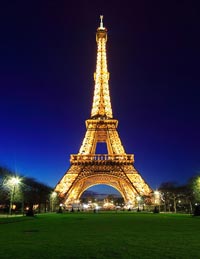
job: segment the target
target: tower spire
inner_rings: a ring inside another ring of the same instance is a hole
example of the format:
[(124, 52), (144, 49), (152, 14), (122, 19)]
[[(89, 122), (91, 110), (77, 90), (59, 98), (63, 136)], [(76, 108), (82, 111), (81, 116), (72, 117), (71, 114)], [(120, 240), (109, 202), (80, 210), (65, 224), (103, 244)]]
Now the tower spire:
[(104, 28), (103, 25), (103, 15), (100, 15), (100, 28), (103, 29)]
[(111, 104), (110, 100), (109, 85), (108, 83), (109, 79), (109, 73), (107, 69), (107, 59), (106, 50), (107, 34), (107, 30), (103, 25), (103, 15), (101, 15), (100, 18), (100, 27), (97, 28), (96, 36), (97, 48), (97, 53), (96, 70), (94, 74), (94, 78), (95, 84), (93, 100), (92, 108), (91, 113), (91, 118), (104, 118), (108, 119), (113, 118)]

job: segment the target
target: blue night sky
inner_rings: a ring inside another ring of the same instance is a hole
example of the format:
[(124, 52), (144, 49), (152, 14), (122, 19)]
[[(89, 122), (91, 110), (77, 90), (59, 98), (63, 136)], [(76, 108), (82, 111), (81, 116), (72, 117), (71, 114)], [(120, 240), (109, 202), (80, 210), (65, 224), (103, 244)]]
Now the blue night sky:
[(42, 182), (54, 187), (69, 167), (70, 154), (77, 154), (86, 131), (85, 122), (90, 116), (94, 86), (93, 75), (96, 64), (96, 46), (95, 35), (96, 29), (99, 25), (99, 15), (104, 14), (104, 24), (108, 31), (107, 53), (108, 57), (108, 69), (110, 73), (110, 92), (114, 117), (119, 120), (118, 132), (127, 153), (135, 155), (135, 166), (152, 188), (158, 188), (161, 182), (172, 181), (184, 183), (192, 176), (200, 171), (200, 85), (199, 62), (200, 58), (199, 17), (197, 6), (190, 1), (176, 1), (172, 4), (167, 1), (158, 1), (153, 4), (147, 1), (107, 1), (42, 1), (4, 1), (0, 11), (0, 123), (0, 165), (8, 167), (26, 176), (33, 177)]

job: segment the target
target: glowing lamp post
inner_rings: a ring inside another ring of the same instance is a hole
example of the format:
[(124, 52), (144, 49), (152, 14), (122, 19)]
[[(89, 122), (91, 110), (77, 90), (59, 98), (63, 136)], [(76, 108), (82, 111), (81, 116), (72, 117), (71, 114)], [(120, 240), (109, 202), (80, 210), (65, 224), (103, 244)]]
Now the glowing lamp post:
[(161, 195), (159, 191), (157, 189), (155, 192), (154, 190), (154, 194), (155, 206), (154, 211), (155, 213), (159, 213), (160, 209), (160, 197), (161, 199), (160, 195)]
[(160, 192), (156, 190), (154, 193), (155, 205), (160, 205)]
[(51, 211), (53, 212), (54, 211), (54, 207), (57, 196), (57, 194), (54, 190), (54, 192), (52, 192), (50, 196), (51, 204)]
[(7, 182), (7, 186), (9, 187), (10, 191), (10, 200), (9, 213), (11, 216), (13, 204), (15, 196), (16, 188), (18, 188), (19, 184), (20, 186), (21, 180), (19, 177), (11, 177)]
[(142, 197), (138, 196), (135, 198), (137, 199), (138, 207), (138, 213), (140, 210), (140, 202), (141, 198)]

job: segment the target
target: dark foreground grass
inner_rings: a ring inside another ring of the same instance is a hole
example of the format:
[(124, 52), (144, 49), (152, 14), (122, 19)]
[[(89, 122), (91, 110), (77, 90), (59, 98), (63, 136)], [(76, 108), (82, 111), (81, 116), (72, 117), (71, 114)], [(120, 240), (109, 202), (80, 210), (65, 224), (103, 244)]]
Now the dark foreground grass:
[(48, 214), (38, 215), (33, 218), (26, 217), (11, 219), (0, 219), (0, 258), (13, 258), (17, 259), (30, 258), (98, 258), (108, 258), (112, 259), (123, 258), (154, 258), (175, 258), (188, 259), (186, 258), (196, 259), (200, 258), (200, 217), (194, 217), (187, 215), (146, 214), (134, 213), (111, 213), (83, 214), (76, 213), (72, 214)]

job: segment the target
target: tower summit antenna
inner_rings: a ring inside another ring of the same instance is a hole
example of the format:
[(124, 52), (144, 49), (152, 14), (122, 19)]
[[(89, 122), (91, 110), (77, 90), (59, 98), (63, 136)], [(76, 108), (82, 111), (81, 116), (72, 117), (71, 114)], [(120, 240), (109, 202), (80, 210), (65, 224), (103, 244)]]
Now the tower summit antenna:
[(103, 25), (103, 15), (100, 15), (100, 28), (104, 28)]

